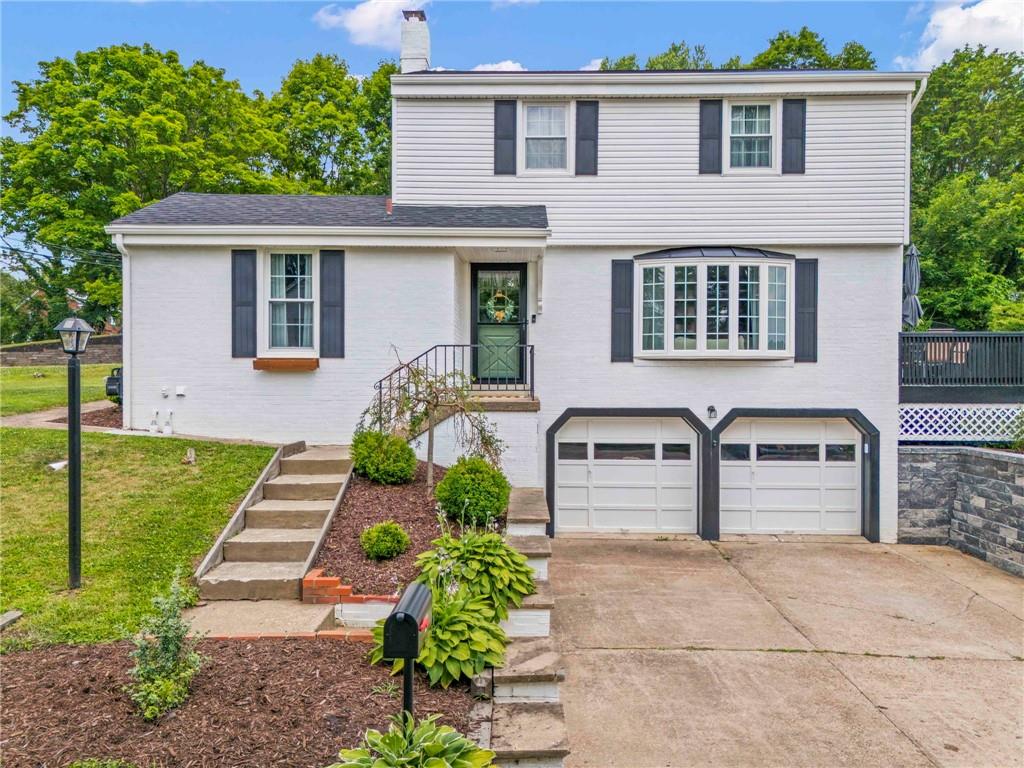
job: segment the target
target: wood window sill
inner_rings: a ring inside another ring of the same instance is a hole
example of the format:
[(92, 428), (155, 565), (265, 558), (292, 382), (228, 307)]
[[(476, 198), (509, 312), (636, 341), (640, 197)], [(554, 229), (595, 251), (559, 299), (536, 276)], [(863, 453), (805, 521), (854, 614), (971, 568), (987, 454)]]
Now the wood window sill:
[(274, 372), (307, 372), (316, 370), (319, 366), (319, 358), (314, 357), (310, 358), (255, 358), (253, 361), (253, 369), (256, 370)]

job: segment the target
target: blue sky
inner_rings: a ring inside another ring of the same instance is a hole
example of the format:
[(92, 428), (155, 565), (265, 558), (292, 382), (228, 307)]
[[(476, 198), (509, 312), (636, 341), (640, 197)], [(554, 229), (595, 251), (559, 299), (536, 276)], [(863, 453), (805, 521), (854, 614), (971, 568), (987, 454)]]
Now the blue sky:
[[(716, 62), (737, 53), (746, 58), (762, 49), (770, 36), (784, 28), (795, 30), (805, 24), (822, 34), (833, 50), (853, 38), (873, 51), (881, 69), (929, 67), (942, 60), (958, 43), (977, 42), (1020, 48), (1024, 42), (1023, 4), (1017, 0), (933, 3), (921, 2), (537, 2), (530, 0), (463, 2), (432, 0), (425, 4), (432, 35), (433, 65), (463, 70), (487, 64), (534, 69), (581, 69), (598, 57), (638, 53), (641, 61), (678, 40), (704, 44)], [(381, 58), (396, 57), (398, 10), (424, 0), (366, 0), (362, 3), (286, 2), (5, 2), (0, 7), (3, 111), (11, 107), (11, 81), (29, 79), (37, 73), (37, 62), (108, 44), (149, 42), (161, 49), (176, 49), (186, 61), (200, 58), (224, 69), (247, 89), (273, 90), (295, 59), (325, 51), (345, 57), (354, 73), (369, 73)]]

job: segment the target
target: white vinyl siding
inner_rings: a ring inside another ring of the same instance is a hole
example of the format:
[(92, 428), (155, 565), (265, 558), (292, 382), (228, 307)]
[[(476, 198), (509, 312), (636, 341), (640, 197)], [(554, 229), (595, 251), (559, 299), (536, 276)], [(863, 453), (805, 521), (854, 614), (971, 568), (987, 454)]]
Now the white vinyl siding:
[(907, 101), (904, 95), (878, 96), (809, 97), (807, 101), (806, 174), (783, 176), (774, 172), (698, 175), (698, 98), (620, 98), (600, 100), (600, 175), (583, 177), (559, 173), (494, 176), (493, 100), (487, 99), (395, 99), (394, 201), (405, 204), (546, 204), (552, 233), (549, 244), (629, 245), (695, 243), (727, 243), (735, 245), (893, 243), (903, 242), (905, 209)]

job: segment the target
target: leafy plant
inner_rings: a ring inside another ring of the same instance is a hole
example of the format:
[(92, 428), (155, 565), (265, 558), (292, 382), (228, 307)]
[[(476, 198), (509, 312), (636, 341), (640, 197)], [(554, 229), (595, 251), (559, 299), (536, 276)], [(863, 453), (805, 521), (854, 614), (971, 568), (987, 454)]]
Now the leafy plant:
[(334, 764), (330, 768), (484, 768), (493, 765), (494, 752), (483, 749), (448, 726), (439, 726), (435, 723), (439, 716), (434, 715), (422, 720), (417, 724), (412, 716), (404, 712), (393, 717), (388, 731), (385, 735), (373, 729), (366, 731), (362, 748), (340, 751), (341, 762)]
[(503, 515), (508, 505), (511, 486), (501, 471), (479, 456), (463, 456), (448, 471), (435, 490), (435, 496), (441, 508), (449, 518), (468, 524), (482, 525)]
[[(496, 621), (496, 613), (489, 600), (472, 594), (462, 586), (452, 595), (448, 589), (435, 590), (430, 628), (417, 661), (426, 671), (430, 685), (446, 688), (463, 677), (469, 678), (480, 673), (488, 666), (499, 666), (503, 663), (507, 637)], [(383, 661), (383, 620), (373, 628), (374, 647), (369, 658), (374, 665)], [(393, 660), (392, 673), (396, 673), (404, 668), (404, 659)]]
[(191, 625), (181, 617), (181, 610), (195, 601), (195, 591), (181, 585), (181, 568), (175, 571), (168, 594), (155, 597), (152, 602), (157, 612), (143, 619), (140, 631), (134, 638), (135, 650), (130, 654), (136, 664), (130, 672), (135, 681), (128, 686), (130, 696), (146, 720), (154, 720), (187, 700), (192, 679), (202, 666), (202, 658), (195, 650), (197, 640), (187, 638)]
[(364, 529), (360, 536), (360, 544), (367, 557), (373, 560), (384, 560), (393, 558), (407, 551), (411, 544), (410, 538), (403, 528), (395, 522), (388, 520)]
[(409, 482), (414, 476), (417, 464), (415, 454), (411, 447), (400, 437), (371, 430), (357, 432), (353, 439), (351, 449), (354, 470), (360, 475), (375, 482), (387, 485), (403, 484)]
[(499, 533), (466, 528), (460, 537), (455, 537), (449, 530), (432, 542), (434, 549), (424, 552), (417, 557), (417, 564), (421, 569), (419, 581), (431, 584), (453, 579), (462, 584), (470, 594), (487, 599), (500, 620), (507, 618), (509, 604), (519, 608), (524, 597), (534, 592), (532, 571), (523, 555), (510, 546)]

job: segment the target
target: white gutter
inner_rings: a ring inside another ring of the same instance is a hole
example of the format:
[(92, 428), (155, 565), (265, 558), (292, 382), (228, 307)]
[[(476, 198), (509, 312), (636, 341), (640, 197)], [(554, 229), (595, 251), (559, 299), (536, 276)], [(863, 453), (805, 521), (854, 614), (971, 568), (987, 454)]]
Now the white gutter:
[(114, 235), (157, 235), (161, 234), (194, 235), (202, 234), (233, 235), (275, 234), (288, 235), (376, 237), (417, 239), (427, 237), (466, 238), (498, 238), (511, 237), (544, 238), (550, 235), (550, 228), (492, 228), (478, 227), (474, 228), (416, 227), (395, 226), (379, 227), (311, 226), (301, 225), (182, 225), (112, 224), (105, 227), (105, 232)]
[(130, 429), (131, 425), (132, 404), (131, 395), (132, 391), (130, 379), (132, 370), (131, 339), (130, 321), (131, 317), (131, 260), (122, 234), (115, 234), (112, 241), (122, 257), (122, 311), (121, 324), (122, 348), (122, 425), (125, 430)]
[(919, 88), (913, 98), (910, 108), (911, 115), (913, 113), (924, 94), (926, 90), (929, 76), (925, 75), (921, 79)]
[(681, 71), (607, 71), (495, 72), (424, 72), (412, 74), (395, 74), (391, 78), (393, 84), (404, 85), (418, 83), (508, 83), (521, 84), (528, 83), (563, 84), (624, 83), (637, 84), (657, 82), (662, 83), (714, 83), (719, 84), (762, 83), (845, 82), (915, 82), (927, 76), (926, 72), (898, 72), (847, 70), (784, 70), (762, 71), (737, 70)]

